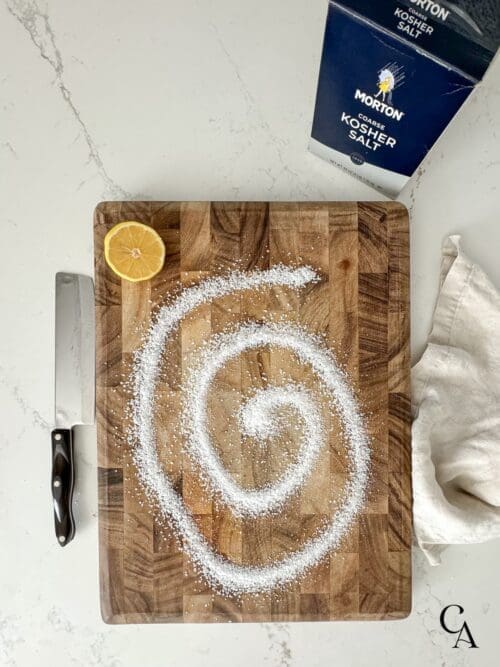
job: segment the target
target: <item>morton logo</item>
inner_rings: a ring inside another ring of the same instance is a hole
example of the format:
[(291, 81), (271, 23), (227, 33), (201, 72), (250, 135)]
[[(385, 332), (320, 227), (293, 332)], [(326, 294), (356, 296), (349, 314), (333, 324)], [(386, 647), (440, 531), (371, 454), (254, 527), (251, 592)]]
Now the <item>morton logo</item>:
[(357, 88), (354, 98), (362, 103), (383, 114), (398, 121), (402, 119), (405, 113), (395, 108), (392, 103), (392, 92), (404, 83), (404, 68), (393, 62), (387, 64), (379, 70), (377, 86), (378, 90), (375, 95), (370, 95)]
[(446, 21), (449, 15), (449, 10), (442, 7), (436, 2), (432, 0), (411, 0), (412, 4), (431, 14), (431, 15), (440, 19)]

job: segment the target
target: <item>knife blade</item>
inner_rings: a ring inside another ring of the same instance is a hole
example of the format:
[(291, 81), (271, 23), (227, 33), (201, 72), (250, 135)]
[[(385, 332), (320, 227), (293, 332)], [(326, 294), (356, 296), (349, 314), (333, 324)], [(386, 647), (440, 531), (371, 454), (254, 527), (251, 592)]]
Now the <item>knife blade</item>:
[(60, 272), (56, 274), (55, 287), (55, 428), (51, 433), (52, 449), (52, 468), (51, 485), (53, 500), (55, 529), (57, 540), (61, 546), (65, 546), (74, 538), (75, 526), (72, 508), (72, 502), (75, 473), (74, 466), (73, 427), (79, 424), (93, 424), (95, 417), (95, 324), (93, 283), (91, 278), (77, 274)]

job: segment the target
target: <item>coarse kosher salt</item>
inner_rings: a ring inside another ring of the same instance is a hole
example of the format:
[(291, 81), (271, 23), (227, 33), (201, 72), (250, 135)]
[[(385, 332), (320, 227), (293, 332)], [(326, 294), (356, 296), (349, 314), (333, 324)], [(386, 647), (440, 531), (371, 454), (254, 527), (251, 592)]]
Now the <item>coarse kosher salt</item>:
[(162, 469), (156, 448), (156, 435), (153, 423), (155, 400), (163, 350), (169, 338), (186, 315), (197, 307), (229, 294), (280, 286), (298, 289), (319, 279), (310, 267), (293, 268), (278, 266), (265, 271), (235, 272), (223, 277), (213, 278), (183, 290), (175, 300), (161, 309), (146, 338), (145, 344), (137, 353), (133, 377), (134, 398), (132, 407), (134, 454), (140, 480), (164, 517), (182, 540), (184, 548), (197, 568), (214, 587), (228, 594), (265, 592), (293, 581), (338, 546), (363, 504), (367, 485), (370, 454), (369, 442), (357, 404), (345, 376), (320, 338), (295, 325), (278, 323), (245, 323), (232, 331), (215, 334), (203, 348), (197, 362), (189, 368), (187, 380), (184, 384), (181, 422), (189, 454), (201, 469), (213, 490), (229, 505), (236, 516), (255, 517), (279, 510), (287, 499), (302, 486), (325, 442), (325, 429), (321, 414), (311, 393), (298, 383), (257, 390), (241, 407), (238, 417), (244, 435), (264, 442), (277, 435), (280, 429), (280, 409), (287, 408), (296, 416), (302, 430), (297, 459), (277, 481), (259, 488), (246, 489), (237, 484), (225, 468), (211, 442), (208, 429), (207, 400), (217, 372), (229, 361), (247, 350), (267, 346), (287, 349), (315, 372), (331, 404), (339, 415), (351, 462), (351, 471), (339, 507), (326, 525), (296, 551), (267, 565), (239, 565), (216, 553), (200, 532), (193, 518)]

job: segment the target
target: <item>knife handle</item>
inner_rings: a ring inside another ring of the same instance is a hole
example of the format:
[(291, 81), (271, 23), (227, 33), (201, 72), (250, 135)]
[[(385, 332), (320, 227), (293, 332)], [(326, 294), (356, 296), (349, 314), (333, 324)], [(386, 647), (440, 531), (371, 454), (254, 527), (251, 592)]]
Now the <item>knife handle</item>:
[(54, 429), (52, 433), (52, 471), (51, 482), (54, 510), (55, 531), (58, 542), (61, 546), (65, 546), (73, 539), (75, 532), (75, 525), (72, 510), (72, 502), (74, 478), (73, 435), (71, 429)]

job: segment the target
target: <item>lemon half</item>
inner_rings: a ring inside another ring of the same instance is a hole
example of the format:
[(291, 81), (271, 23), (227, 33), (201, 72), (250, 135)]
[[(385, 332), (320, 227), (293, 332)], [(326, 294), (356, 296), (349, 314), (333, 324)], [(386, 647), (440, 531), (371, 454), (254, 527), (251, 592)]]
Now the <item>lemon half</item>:
[(165, 255), (165, 246), (162, 239), (156, 231), (147, 225), (134, 221), (125, 221), (117, 224), (108, 231), (104, 240), (104, 246), (105, 258), (108, 265), (117, 275), (126, 280), (136, 282), (147, 280), (158, 274), (164, 265)]

